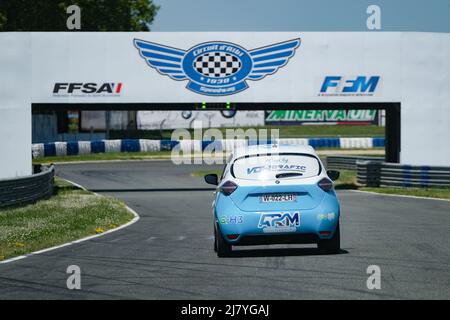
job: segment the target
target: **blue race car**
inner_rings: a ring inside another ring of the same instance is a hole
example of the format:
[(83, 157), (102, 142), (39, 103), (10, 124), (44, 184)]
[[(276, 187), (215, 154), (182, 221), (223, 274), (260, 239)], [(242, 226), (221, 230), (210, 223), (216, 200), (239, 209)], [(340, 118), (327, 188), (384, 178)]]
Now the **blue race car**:
[(272, 144), (268, 145), (259, 145), (238, 149), (230, 157), (219, 180), (217, 174), (209, 174), (204, 177), (206, 182), (217, 186), (213, 205), (215, 240), (214, 248), (220, 258), (231, 255), (232, 246), (270, 244), (317, 243), (319, 250), (328, 253), (338, 253), (340, 249), (340, 230), (339, 226), (340, 208), (332, 182), (339, 178), (339, 172), (331, 170), (327, 171), (312, 147), (307, 146), (281, 145)]

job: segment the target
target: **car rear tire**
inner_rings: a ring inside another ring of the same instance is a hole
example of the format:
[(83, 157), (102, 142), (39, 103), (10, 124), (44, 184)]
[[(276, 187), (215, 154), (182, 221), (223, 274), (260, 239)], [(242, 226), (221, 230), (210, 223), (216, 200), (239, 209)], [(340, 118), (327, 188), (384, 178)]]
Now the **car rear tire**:
[(319, 240), (318, 245), (318, 249), (323, 252), (325, 253), (332, 254), (336, 254), (340, 252), (340, 229), (339, 222), (336, 227), (335, 233), (331, 239), (323, 240)]
[(216, 250), (216, 252), (218, 257), (227, 257), (231, 255), (232, 250), (232, 246), (226, 242), (223, 236), (218, 227), (217, 225), (215, 228)]
[(216, 224), (214, 224), (214, 252), (218, 253), (217, 252), (217, 231)]

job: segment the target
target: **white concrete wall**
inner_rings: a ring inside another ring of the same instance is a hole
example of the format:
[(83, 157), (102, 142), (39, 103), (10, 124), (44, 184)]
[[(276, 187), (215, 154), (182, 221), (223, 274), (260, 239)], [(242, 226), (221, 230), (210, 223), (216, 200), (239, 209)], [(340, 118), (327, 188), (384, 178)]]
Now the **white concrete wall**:
[[(371, 33), (357, 32), (349, 33), (299, 32), (173, 33), (88, 33), (50, 33), (33, 33), (33, 102), (189, 102), (358, 102), (385, 101), (398, 102), (401, 98), (400, 83), (401, 75), (397, 72), (402, 65), (402, 55), (414, 50), (419, 43), (407, 43), (402, 47), (402, 33)], [(222, 97), (216, 97), (201, 95), (186, 89), (187, 80), (176, 81), (148, 66), (133, 44), (133, 39), (140, 39), (186, 50), (197, 44), (215, 40), (220, 40), (235, 43), (249, 50), (293, 39), (301, 37), (301, 44), (287, 64), (275, 73), (257, 81), (246, 80), (250, 88), (239, 93)], [(318, 95), (324, 77), (329, 75), (355, 76), (360, 75), (380, 75), (382, 79), (376, 94), (370, 97), (322, 97)], [(120, 96), (53, 96), (53, 87), (56, 82), (109, 82), (123, 82), (123, 88)], [(410, 66), (406, 72), (414, 72), (414, 66)], [(435, 39), (434, 46), (441, 46)], [(426, 34), (434, 39), (434, 34)]]
[(0, 33), (0, 179), (14, 178), (20, 176), (30, 175), (32, 171), (31, 160), (31, 57), (31, 37), (29, 33)]
[[(450, 34), (383, 32), (273, 32), (217, 33), (4, 33), (0, 34), (0, 111), (0, 136), (1, 158), (0, 178), (30, 173), (30, 102), (41, 103), (66, 103), (101, 102), (118, 103), (141, 102), (341, 102), (402, 102), (401, 145), (401, 162), (406, 164), (425, 165), (450, 165), (450, 125), (450, 90), (446, 87), (450, 82)], [(217, 40), (233, 42), (249, 50), (296, 38), (301, 38), (301, 45), (287, 64), (275, 73), (259, 81), (247, 81), (249, 88), (239, 93), (224, 97), (215, 97), (200, 95), (185, 88), (188, 81), (175, 81), (149, 67), (140, 56), (133, 43), (136, 38), (186, 50), (200, 43)], [(382, 78), (374, 96), (349, 96), (325, 97), (318, 94), (324, 77), (334, 75), (348, 77), (361, 75), (366, 76), (378, 75)], [(123, 86), (121, 95), (105, 96), (53, 96), (54, 82), (122, 82)]]
[[(411, 164), (450, 165), (450, 144), (442, 144), (450, 137), (449, 112), (450, 91), (446, 87), (450, 80), (450, 35), (433, 33), (405, 33), (337, 32), (333, 33), (317, 32), (271, 32), (265, 33), (73, 33), (64, 34), (40, 33), (33, 34), (33, 63), (36, 71), (33, 78), (33, 101), (40, 102), (246, 102), (402, 102), (401, 146), (401, 162)], [(158, 43), (186, 50), (199, 43), (216, 40), (233, 42), (248, 50), (300, 37), (302, 43), (287, 65), (260, 81), (247, 81), (249, 88), (239, 93), (224, 97), (215, 97), (200, 95), (186, 89), (187, 81), (175, 81), (149, 67), (139, 55), (133, 44), (135, 38)], [(342, 96), (324, 97), (318, 95), (324, 76), (337, 75), (346, 77), (380, 75), (381, 79), (374, 96)], [(120, 97), (53, 97), (51, 89), (56, 81), (64, 82), (109, 81), (123, 82), (123, 89)]]
[(402, 33), (400, 47), (402, 59), (401, 64), (395, 71), (399, 73), (400, 79), (402, 108), (401, 113), (401, 163), (416, 165), (439, 165), (450, 166), (450, 34), (411, 33)]

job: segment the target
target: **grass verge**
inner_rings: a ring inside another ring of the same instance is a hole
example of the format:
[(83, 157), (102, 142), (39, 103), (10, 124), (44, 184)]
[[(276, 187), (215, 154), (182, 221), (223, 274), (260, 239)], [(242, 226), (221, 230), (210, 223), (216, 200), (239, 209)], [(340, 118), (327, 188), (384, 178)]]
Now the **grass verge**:
[(156, 158), (165, 157), (170, 157), (172, 151), (157, 151), (153, 152), (122, 152), (100, 153), (88, 154), (84, 155), (62, 156), (42, 157), (44, 158), (33, 159), (33, 164), (35, 164), (65, 162), (92, 161), (119, 160), (140, 160)]
[(410, 196), (427, 197), (431, 198), (450, 199), (450, 188), (430, 188), (426, 189), (418, 188), (374, 188), (364, 187), (359, 190), (374, 192), (382, 194), (388, 194), (405, 195)]
[(356, 172), (349, 170), (337, 170), (341, 173), (339, 179), (334, 182), (334, 186), (336, 190), (349, 189), (358, 189), (358, 186), (356, 180)]
[[(357, 184), (356, 179), (356, 172), (349, 170), (340, 170), (340, 177), (334, 184), (336, 190), (357, 190), (374, 192), (382, 194), (402, 195), (424, 197), (446, 199), (450, 199), (450, 188), (430, 188), (426, 189), (418, 188), (389, 188), (385, 187), (381, 188), (377, 188), (361, 187)], [(202, 177), (207, 174), (214, 173), (218, 174), (220, 176), (222, 170), (199, 170), (192, 173), (191, 176), (196, 177)]]
[(96, 195), (91, 192), (82, 190), (64, 180), (55, 178), (55, 195), (48, 199), (39, 201), (33, 204), (18, 208), (4, 209), (0, 210), (0, 261), (65, 243), (113, 229), (132, 220), (135, 216), (129, 212), (123, 202), (112, 198)]
[(206, 175), (207, 174), (216, 174), (220, 177), (222, 173), (222, 170), (198, 170), (191, 173), (192, 178), (193, 177), (202, 177)]
[[(119, 160), (137, 160), (160, 159), (171, 159), (171, 151), (156, 151), (154, 152), (120, 152), (102, 153), (68, 156), (56, 156), (33, 159), (33, 164), (53, 163), (64, 162), (100, 161)], [(328, 148), (326, 149), (318, 149), (317, 151), (319, 155), (337, 155), (341, 154), (348, 155), (379, 156), (384, 156), (384, 148), (362, 149), (348, 149)], [(217, 153), (212, 155), (218, 155)]]
[[(230, 128), (218, 128), (225, 137), (226, 131), (228, 129), (238, 129), (242, 130), (253, 129), (265, 129), (270, 130), (275, 129), (279, 129), (280, 138), (298, 138), (321, 137), (345, 137), (349, 136), (360, 137), (385, 137), (384, 127), (373, 125), (295, 125), (289, 126), (285, 125), (283, 126), (268, 126), (252, 127)], [(171, 135), (174, 130), (146, 130), (124, 131), (116, 131), (112, 130), (110, 133), (110, 139), (117, 139), (129, 138), (138, 139), (171, 139)], [(187, 129), (192, 134), (194, 129)], [(268, 131), (268, 136), (270, 136), (270, 131)]]

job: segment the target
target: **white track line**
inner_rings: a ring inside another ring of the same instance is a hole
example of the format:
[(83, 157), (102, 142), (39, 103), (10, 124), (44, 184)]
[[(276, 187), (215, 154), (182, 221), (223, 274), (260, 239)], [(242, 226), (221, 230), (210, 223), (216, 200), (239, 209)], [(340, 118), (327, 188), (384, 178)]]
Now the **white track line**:
[[(109, 234), (127, 227), (137, 222), (140, 218), (136, 211), (126, 205), (125, 206), (127, 210), (134, 215), (134, 218), (129, 222), (114, 229), (109, 230), (105, 232), (80, 239), (63, 244), (26, 254), (2, 261), (0, 261), (0, 265), (24, 259), (28, 257), (44, 253), (72, 245), (87, 241), (96, 238)], [(63, 179), (79, 188), (87, 191), (87, 189), (80, 185), (69, 180)], [(93, 193), (97, 195), (99, 194)]]
[(421, 199), (430, 200), (441, 201), (445, 201), (449, 202), (450, 200), (450, 199), (437, 198), (418, 196), (405, 195), (395, 194), (390, 194), (374, 192), (370, 191), (358, 190), (346, 190), (348, 191), (361, 193), (365, 193), (377, 195), (381, 196), (400, 197), (406, 198)]

